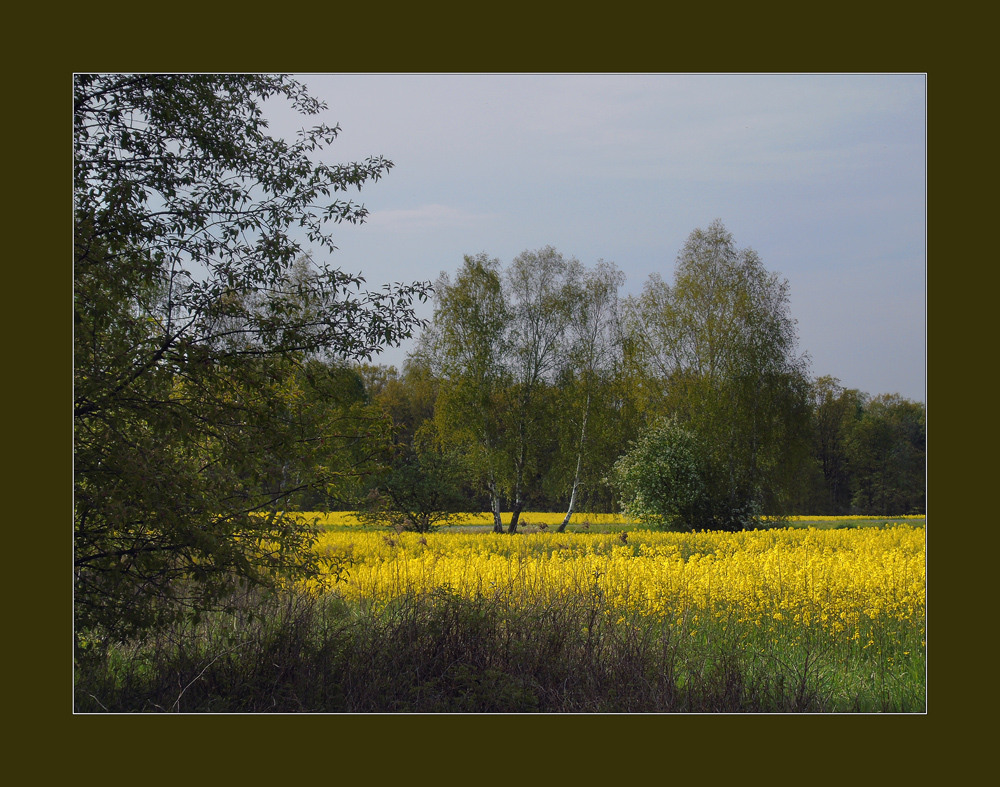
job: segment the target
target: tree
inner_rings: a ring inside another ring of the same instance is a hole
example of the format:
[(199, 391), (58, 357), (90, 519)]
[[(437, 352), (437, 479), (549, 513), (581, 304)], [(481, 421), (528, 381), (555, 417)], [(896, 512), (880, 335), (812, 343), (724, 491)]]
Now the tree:
[[(323, 510), (354, 510), (358, 499), (369, 486), (369, 477), (380, 472), (392, 455), (393, 427), (379, 407), (369, 402), (361, 377), (356, 370), (335, 359), (312, 358), (295, 365), (285, 383), (288, 412), (285, 416), (299, 425), (298, 440), (309, 448), (315, 460), (308, 476), (303, 474), (278, 455), (262, 457), (271, 479), (271, 489), (276, 492), (281, 486), (291, 489), (302, 488), (286, 497), (288, 510), (316, 511)], [(307, 481), (311, 477), (316, 479), (321, 472), (326, 482), (321, 484)]]
[(292, 497), (308, 489), (326, 490), (341, 480), (372, 471), (361, 462), (383, 438), (383, 419), (357, 411), (357, 402), (338, 401), (306, 362), (321, 356), (340, 362), (364, 359), (410, 335), (418, 323), (412, 302), (427, 298), (429, 283), (362, 291), (363, 278), (301, 260), (305, 241), (333, 252), (330, 224), (363, 222), (368, 211), (339, 195), (383, 176), (393, 164), (380, 156), (344, 166), (313, 162), (312, 155), (334, 141), (340, 128), (317, 125), (291, 143), (270, 137), (260, 104), (270, 97), (285, 97), (301, 114), (314, 115), (326, 107), (286, 75), (80, 75), (74, 78), (75, 607), (77, 632), (98, 631), (121, 638), (225, 603), (240, 582), (269, 586), (320, 571), (320, 558), (310, 548), (316, 533), (287, 508)]
[(615, 361), (618, 320), (618, 288), (624, 284), (625, 277), (613, 264), (599, 260), (595, 269), (586, 271), (577, 261), (570, 268), (569, 275), (575, 296), (570, 318), (568, 352), (564, 363), (565, 383), (561, 388), (561, 409), (574, 430), (575, 458), (567, 512), (557, 532), (564, 532), (572, 516), (585, 471), (584, 458), (594, 453), (588, 451), (588, 425), (593, 432), (592, 415), (597, 404), (609, 405), (601, 400)]
[(507, 438), (503, 416), (504, 396), (510, 382), (506, 365), (508, 306), (503, 290), (500, 261), (483, 253), (474, 257), (466, 256), (454, 282), (443, 272), (435, 283), (435, 311), (431, 322), (421, 335), (416, 355), (440, 381), (434, 416), (441, 439), (453, 446), (464, 446), (466, 467), (488, 493), (496, 532), (501, 532), (502, 457)]
[(707, 454), (693, 433), (683, 427), (674, 419), (666, 419), (655, 426), (640, 438), (630, 451), (619, 458), (613, 469), (612, 482), (618, 489), (624, 514), (641, 522), (673, 530), (688, 531), (711, 527), (716, 518), (708, 482), (710, 471)]
[(855, 423), (847, 441), (847, 449), (853, 487), (852, 510), (859, 514), (890, 516), (925, 512), (925, 415), (923, 405), (906, 399), (897, 394), (885, 394), (871, 399), (860, 419)]
[(395, 439), (398, 444), (413, 445), (417, 433), (424, 423), (433, 418), (438, 382), (428, 366), (417, 355), (411, 355), (404, 363), (401, 375), (394, 366), (374, 366), (362, 363), (357, 369), (365, 381), (365, 388), (372, 402), (377, 404), (392, 420), (396, 430)]
[(557, 371), (567, 352), (565, 338), (572, 316), (576, 295), (575, 283), (571, 271), (580, 264), (575, 260), (568, 261), (550, 245), (536, 251), (524, 251), (515, 258), (507, 273), (509, 309), (511, 316), (508, 345), (511, 383), (509, 405), (503, 411), (510, 424), (510, 470), (506, 486), (511, 500), (512, 517), (507, 532), (516, 533), (520, 515), (526, 505), (532, 482), (540, 470), (532, 465), (539, 459), (543, 435), (551, 430), (553, 401), (549, 393)]
[(398, 531), (429, 532), (471, 510), (473, 506), (460, 485), (464, 472), (461, 457), (454, 451), (439, 451), (428, 445), (421, 445), (417, 448), (405, 444), (397, 447), (397, 454), (391, 466), (381, 475), (358, 511), (358, 519), (365, 524), (390, 527)]
[(812, 388), (812, 409), (813, 453), (822, 471), (824, 494), (809, 513), (837, 515), (850, 513), (852, 490), (851, 470), (848, 452), (849, 440), (857, 422), (863, 415), (869, 397), (857, 390), (843, 388), (838, 379), (830, 376), (823, 376), (814, 381)]
[(506, 532), (516, 533), (519, 519), (532, 494), (538, 492), (540, 471), (538, 463), (551, 436), (554, 404), (551, 390), (565, 353), (565, 338), (575, 296), (568, 262), (552, 247), (520, 253), (505, 272), (498, 260), (486, 256), (466, 257), (454, 283), (444, 273), (435, 284), (436, 309), (431, 324), (422, 337), (419, 354), (428, 361), (441, 382), (434, 416), (441, 438), (453, 446), (464, 446), (468, 464), (490, 496), (495, 532), (502, 532), (501, 500), (508, 499), (512, 516)]
[(643, 356), (663, 414), (673, 414), (696, 435), (710, 453), (712, 496), (726, 504), (716, 506), (716, 527), (728, 530), (757, 525), (760, 513), (779, 514), (788, 510), (799, 469), (809, 456), (807, 356), (797, 355), (795, 323), (789, 313), (789, 283), (766, 270), (753, 249), (739, 249), (720, 221), (713, 222), (707, 230), (694, 230), (680, 253), (673, 287), (652, 276), (634, 307), (642, 328)]

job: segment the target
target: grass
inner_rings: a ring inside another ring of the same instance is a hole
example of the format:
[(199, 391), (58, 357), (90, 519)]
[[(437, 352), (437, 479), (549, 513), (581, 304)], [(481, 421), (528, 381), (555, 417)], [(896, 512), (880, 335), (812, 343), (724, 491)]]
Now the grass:
[(241, 596), (233, 616), (209, 615), (198, 625), (180, 624), (158, 635), (122, 645), (100, 644), (77, 658), (74, 705), (78, 712), (293, 713), (537, 713), (594, 712), (621, 713), (822, 713), (921, 712), (925, 711), (923, 627), (891, 616), (866, 619), (855, 637), (839, 637), (820, 626), (802, 625), (791, 620), (746, 622), (724, 605), (708, 612), (695, 606), (680, 615), (660, 618), (621, 610), (593, 579), (568, 594), (526, 596), (511, 585), (468, 594), (444, 587), (406, 591), (388, 598), (251, 591)]
[(266, 614), (241, 628), (235, 641), (226, 620), (210, 621), (197, 628), (177, 629), (78, 670), (75, 708), (80, 712), (181, 712), (498, 713), (561, 712), (662, 713), (906, 712), (923, 710), (922, 663), (916, 659), (902, 671), (862, 660), (846, 671), (833, 653), (816, 643), (776, 650), (711, 631), (688, 643), (683, 631), (645, 621), (613, 625), (589, 605), (540, 606), (514, 611), (480, 597), (471, 599), (440, 595), (404, 597), (377, 611), (337, 602), (286, 596), (252, 600)]

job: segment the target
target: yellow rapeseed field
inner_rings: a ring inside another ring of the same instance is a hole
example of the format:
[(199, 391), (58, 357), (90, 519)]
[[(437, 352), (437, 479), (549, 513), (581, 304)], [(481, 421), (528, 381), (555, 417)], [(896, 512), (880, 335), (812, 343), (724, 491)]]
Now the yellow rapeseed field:
[(922, 641), (925, 610), (925, 530), (904, 524), (893, 527), (843, 530), (789, 529), (737, 532), (666, 533), (641, 530), (622, 534), (531, 532), (514, 536), (489, 533), (406, 533), (332, 530), (322, 535), (317, 548), (334, 557), (349, 558), (347, 579), (335, 588), (345, 599), (380, 605), (402, 594), (446, 592), (471, 597), (495, 598), (514, 605), (562, 602), (596, 604), (619, 621), (636, 616), (655, 616), (694, 634), (710, 625), (769, 633), (773, 637), (801, 637), (803, 631), (854, 641), (862, 648), (875, 644), (876, 631), (918, 631)]

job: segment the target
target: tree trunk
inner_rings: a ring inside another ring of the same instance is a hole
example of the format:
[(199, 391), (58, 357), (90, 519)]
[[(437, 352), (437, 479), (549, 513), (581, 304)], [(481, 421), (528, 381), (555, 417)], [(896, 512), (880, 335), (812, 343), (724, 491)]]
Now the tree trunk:
[(490, 510), (493, 514), (493, 533), (503, 533), (503, 520), (500, 519), (500, 491), (497, 487), (496, 477), (493, 474), (493, 470), (491, 467), (486, 480), (486, 488), (490, 495)]
[(576, 494), (579, 484), (579, 476), (581, 464), (582, 454), (578, 454), (576, 472), (572, 486), (570, 499), (567, 512), (562, 522), (555, 532), (564, 533), (574, 511)]
[(500, 496), (494, 482), (490, 482), (489, 489), (493, 519), (494, 521), (493, 532), (498, 533), (503, 533), (503, 527), (500, 508), (501, 506)]
[(589, 415), (590, 398), (590, 392), (588, 391), (585, 405), (585, 409), (582, 424), (575, 472), (568, 509), (564, 519), (557, 530), (560, 533), (565, 532), (567, 526), (571, 518), (574, 508), (576, 495), (579, 483), (583, 452), (585, 441), (587, 423)]
[(507, 531), (508, 535), (517, 533), (517, 528), (520, 514), (523, 509), (525, 502), (521, 495), (523, 480), (523, 466), (518, 468), (515, 486), (511, 521)]
[(527, 396), (521, 402), (521, 416), (518, 429), (519, 435), (519, 451), (517, 460), (512, 507), (512, 519), (507, 530), (508, 534), (516, 534), (520, 514), (525, 504), (522, 494), (524, 487), (524, 470), (527, 460), (527, 427), (526, 423), (527, 413)]
[(511, 521), (507, 531), (508, 534), (516, 534), (520, 514), (523, 507), (523, 503), (519, 502), (513, 506), (513, 509)]

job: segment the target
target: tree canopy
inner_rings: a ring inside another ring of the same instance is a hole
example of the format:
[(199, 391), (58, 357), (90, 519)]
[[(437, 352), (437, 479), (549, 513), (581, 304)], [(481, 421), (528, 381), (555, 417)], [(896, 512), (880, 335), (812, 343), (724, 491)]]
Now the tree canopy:
[(692, 232), (679, 255), (673, 286), (652, 276), (635, 306), (647, 365), (656, 371), (654, 382), (663, 414), (673, 414), (698, 437), (710, 456), (716, 527), (739, 528), (752, 523), (764, 510), (773, 515), (787, 512), (795, 478), (808, 453), (808, 357), (798, 354), (795, 322), (790, 315), (788, 282), (767, 270), (753, 249), (740, 249), (719, 220), (705, 229)]
[(618, 459), (614, 467), (613, 482), (619, 489), (623, 512), (629, 517), (644, 524), (682, 531), (705, 530), (714, 524), (710, 491), (707, 487), (709, 469), (706, 454), (694, 434), (678, 424), (675, 419), (667, 419), (657, 424), (642, 435), (631, 450)]
[(320, 558), (308, 549), (315, 532), (289, 510), (290, 497), (306, 489), (329, 490), (369, 472), (389, 434), (383, 414), (351, 390), (359, 378), (336, 371), (409, 336), (418, 325), (413, 303), (429, 296), (429, 282), (362, 290), (364, 279), (312, 261), (307, 248), (334, 252), (331, 224), (364, 222), (368, 210), (343, 195), (387, 174), (393, 163), (379, 156), (344, 165), (313, 160), (339, 134), (339, 128), (318, 124), (291, 142), (269, 136), (261, 104), (268, 98), (284, 98), (307, 117), (326, 108), (286, 75), (79, 75), (74, 79), (75, 607), (78, 632), (96, 628), (120, 637), (219, 605), (239, 583), (271, 585), (286, 578), (318, 573)]

